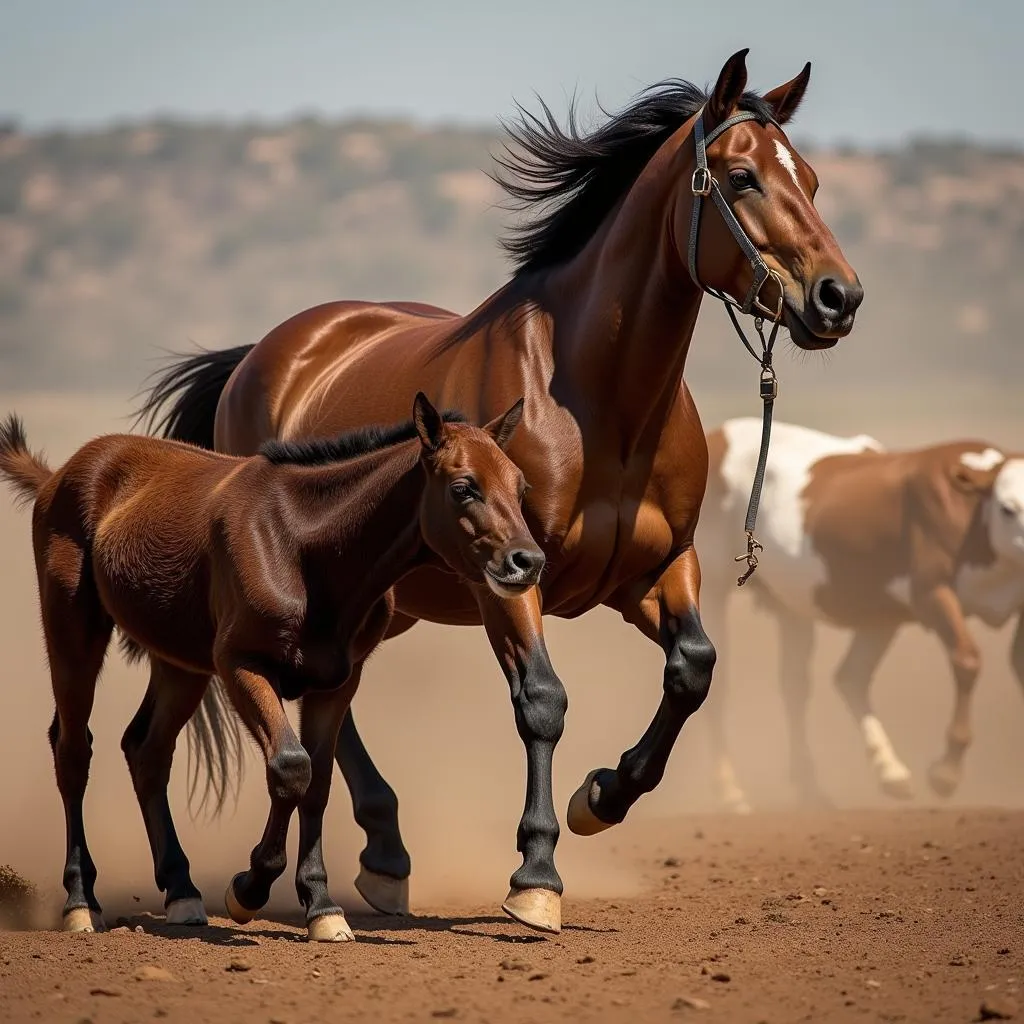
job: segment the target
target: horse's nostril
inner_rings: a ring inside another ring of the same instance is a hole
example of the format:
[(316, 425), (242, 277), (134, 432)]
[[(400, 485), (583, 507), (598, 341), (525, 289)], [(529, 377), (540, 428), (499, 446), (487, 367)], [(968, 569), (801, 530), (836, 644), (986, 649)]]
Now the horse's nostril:
[(518, 549), (509, 553), (506, 558), (506, 568), (510, 575), (521, 575), (539, 572), (545, 561), (543, 553), (538, 550), (532, 551), (525, 549)]
[(841, 315), (844, 309), (846, 297), (844, 288), (840, 283), (830, 278), (825, 278), (818, 282), (816, 298), (819, 306), (832, 315)]

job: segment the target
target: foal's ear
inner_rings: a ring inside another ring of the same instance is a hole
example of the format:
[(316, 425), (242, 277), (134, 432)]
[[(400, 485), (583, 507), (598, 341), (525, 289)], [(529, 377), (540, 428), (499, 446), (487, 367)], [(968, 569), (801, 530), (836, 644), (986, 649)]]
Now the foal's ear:
[(775, 119), (780, 125), (785, 124), (794, 116), (804, 96), (810, 77), (811, 63), (807, 62), (802, 70), (796, 77), (765, 94), (763, 98), (774, 110)]
[(524, 406), (524, 400), (522, 396), (508, 411), (485, 425), (483, 429), (490, 434), (500, 449), (505, 450), (522, 418)]
[(750, 48), (744, 48), (730, 57), (722, 68), (715, 86), (706, 104), (710, 120), (715, 125), (727, 118), (740, 99), (746, 86), (747, 76), (745, 60)]
[(435, 452), (443, 444), (445, 427), (443, 418), (427, 398), (423, 392), (418, 392), (414, 401), (413, 414), (413, 421), (418, 435), (424, 448), (428, 451)]

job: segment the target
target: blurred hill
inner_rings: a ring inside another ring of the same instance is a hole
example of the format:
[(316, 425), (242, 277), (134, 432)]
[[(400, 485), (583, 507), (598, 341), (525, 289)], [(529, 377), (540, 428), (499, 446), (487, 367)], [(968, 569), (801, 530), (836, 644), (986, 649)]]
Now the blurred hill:
[[(0, 127), (0, 391), (133, 390), (154, 366), (161, 351), (233, 345), (257, 340), (279, 321), (306, 306), (338, 297), (422, 299), (465, 312), (502, 283), (508, 271), (496, 241), (507, 216), (496, 205), (502, 197), (484, 173), (500, 140), (491, 132), (386, 122), (298, 120), (278, 125), (184, 123), (164, 119), (87, 133), (28, 134)], [(819, 151), (802, 147), (823, 182), (817, 203), (864, 280), (868, 296), (855, 336), (832, 355), (831, 388), (863, 386), (920, 401), (924, 386), (983, 395), (1019, 378), (1024, 365), (1016, 315), (1024, 295), (1024, 152), (997, 151), (962, 142), (917, 142), (889, 152)], [(754, 381), (720, 310), (707, 302), (687, 373), (699, 390), (750, 395)]]

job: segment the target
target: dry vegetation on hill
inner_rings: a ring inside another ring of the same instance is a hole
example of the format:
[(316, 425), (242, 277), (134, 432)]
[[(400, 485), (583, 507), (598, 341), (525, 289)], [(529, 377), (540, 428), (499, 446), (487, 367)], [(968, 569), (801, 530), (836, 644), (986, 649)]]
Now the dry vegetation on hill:
[[(497, 189), (484, 174), (499, 140), (493, 133), (391, 122), (327, 122), (307, 118), (276, 126), (199, 124), (160, 121), (80, 134), (0, 132), (0, 390), (132, 390), (162, 350), (231, 345), (256, 340), (278, 321), (308, 305), (339, 297), (416, 298), (466, 311), (502, 282), (507, 271), (496, 241), (504, 219)], [(823, 184), (817, 201), (858, 269), (868, 291), (856, 347), (872, 353), (843, 356), (843, 385), (896, 383), (911, 391), (921, 382), (970, 380), (973, 393), (984, 393), (1021, 369), (1015, 315), (1020, 299), (1019, 268), (1024, 262), (1024, 153), (987, 150), (965, 143), (918, 143), (890, 152), (808, 152)], [(737, 380), (737, 352), (716, 309), (695, 343), (689, 371), (697, 386), (721, 392), (750, 385)]]

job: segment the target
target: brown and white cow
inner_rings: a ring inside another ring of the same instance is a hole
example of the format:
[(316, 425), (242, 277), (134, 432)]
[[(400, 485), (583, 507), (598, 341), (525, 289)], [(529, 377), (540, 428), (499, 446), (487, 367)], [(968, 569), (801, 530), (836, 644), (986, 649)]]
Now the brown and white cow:
[[(956, 698), (944, 753), (929, 769), (928, 780), (935, 793), (949, 796), (960, 782), (965, 751), (970, 742), (970, 702), (981, 659), (965, 620), (974, 615), (993, 627), (1019, 616), (1010, 659), (1017, 677), (1024, 682), (1024, 456), (1010, 456), (982, 441), (960, 441), (917, 450), (887, 451), (871, 436), (837, 437), (795, 425), (775, 423), (756, 534), (766, 547), (749, 585), (780, 622), (780, 679), (789, 726), (791, 776), (802, 798), (821, 801), (806, 736), (805, 713), (810, 691), (810, 660), (815, 620), (851, 629), (854, 635), (835, 677), (840, 694), (859, 725), (869, 757), (884, 793), (905, 798), (912, 794), (910, 774), (868, 701), (871, 678), (902, 624), (917, 622), (934, 632), (945, 646), (954, 675)], [(727, 678), (726, 603), (736, 589), (732, 560), (742, 525), (760, 441), (760, 420), (732, 419), (708, 437), (710, 460), (708, 491), (696, 538), (703, 568), (702, 615), (721, 656), (714, 683), (720, 692)], [(748, 808), (725, 749), (721, 692), (707, 705), (723, 800), (738, 811)]]

